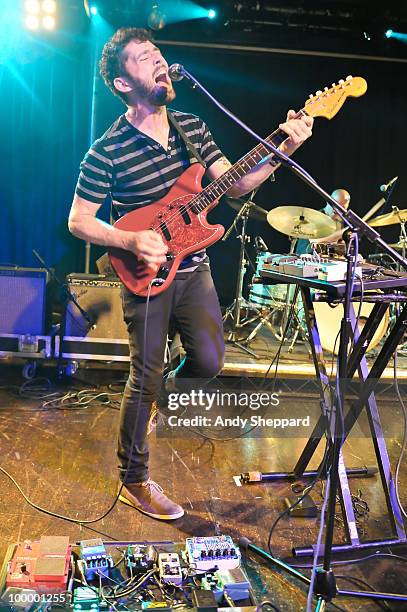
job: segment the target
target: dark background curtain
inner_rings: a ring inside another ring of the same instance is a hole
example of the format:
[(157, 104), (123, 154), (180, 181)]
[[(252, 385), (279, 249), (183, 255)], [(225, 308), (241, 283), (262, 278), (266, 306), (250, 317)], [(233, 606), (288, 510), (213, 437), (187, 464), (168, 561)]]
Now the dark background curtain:
[[(228, 107), (262, 135), (270, 134), (284, 118), (288, 108), (302, 108), (309, 94), (351, 74), (365, 77), (368, 83), (368, 92), (360, 99), (349, 99), (333, 120), (316, 119), (313, 138), (296, 153), (295, 158), (329, 191), (342, 187), (350, 191), (352, 208), (363, 215), (380, 197), (378, 186), (398, 174), (400, 178), (394, 193), (394, 204), (407, 209), (404, 144), (406, 139), (405, 63), (364, 59), (342, 59), (326, 56), (205, 49), (164, 44), (163, 49), (169, 62), (177, 61), (185, 65)], [(0, 225), (0, 263), (24, 266), (39, 266), (31, 250), (36, 249), (61, 277), (68, 272), (84, 270), (84, 244), (69, 234), (66, 223), (81, 161), (89, 146), (91, 129), (92, 75), (92, 54), (89, 39), (83, 37), (62, 49), (45, 48), (22, 59), (17, 57), (0, 65), (0, 82), (2, 94), (0, 102), (2, 136), (0, 140), (2, 221)], [(257, 144), (186, 82), (177, 84), (177, 97), (173, 107), (199, 114), (208, 124), (217, 143), (232, 162)], [(299, 204), (319, 209), (324, 203), (299, 180), (283, 168), (276, 172), (276, 183), (265, 182), (254, 199), (266, 209), (285, 204)], [(213, 272), (222, 304), (232, 300), (236, 278), (239, 245), (233, 234), (226, 243), (219, 243), (210, 249)], [(95, 135), (100, 136), (124, 109), (98, 79)], [(262, 235), (271, 252), (288, 252), (288, 238), (261, 222), (250, 220), (248, 228), (251, 236)], [(236, 213), (222, 202), (209, 217), (228, 226)], [(381, 232), (391, 242), (397, 242), (397, 226), (393, 225)], [(94, 247), (91, 254), (92, 268), (102, 249)], [(104, 218), (110, 217), (108, 203), (101, 212)], [(363, 243), (364, 256), (373, 249)]]

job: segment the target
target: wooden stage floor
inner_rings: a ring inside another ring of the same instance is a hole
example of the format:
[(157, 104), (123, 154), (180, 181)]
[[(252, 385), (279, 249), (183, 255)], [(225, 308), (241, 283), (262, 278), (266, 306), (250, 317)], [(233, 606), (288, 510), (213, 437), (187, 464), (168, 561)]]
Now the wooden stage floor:
[[(155, 521), (120, 503), (103, 519), (82, 527), (64, 520), (46, 515), (28, 505), (14, 484), (2, 472), (0, 512), (0, 559), (4, 557), (8, 544), (45, 535), (68, 535), (73, 542), (98, 535), (107, 540), (134, 541), (181, 540), (188, 536), (228, 533), (237, 541), (242, 535), (265, 549), (270, 527), (284, 507), (283, 499), (292, 490), (287, 482), (238, 486), (233, 477), (247, 471), (286, 471), (292, 469), (306, 442), (306, 437), (243, 437), (227, 441), (209, 440), (191, 432), (186, 439), (151, 437), (151, 476), (161, 484), (166, 492), (185, 507), (186, 515), (173, 523)], [(119, 415), (117, 405), (94, 404), (78, 409), (41, 409), (42, 400), (18, 395), (17, 389), (23, 382), (20, 369), (15, 366), (0, 365), (0, 418), (1, 464), (15, 479), (32, 502), (53, 512), (84, 521), (99, 517), (111, 506), (117, 487), (116, 435)], [(384, 591), (402, 592), (407, 590), (407, 547), (392, 550), (405, 560), (387, 556), (335, 568), (336, 575), (365, 580), (373, 588)], [(256, 578), (256, 589), (261, 599), (270, 599), (283, 611), (305, 610), (306, 592), (301, 583), (250, 555), (250, 565)], [(361, 520), (360, 526), (367, 540), (389, 536), (389, 523), (379, 477), (350, 480), (353, 493), (360, 490), (369, 507), (369, 515)], [(284, 517), (279, 523), (273, 538), (273, 550), (282, 558), (290, 557), (292, 547), (313, 544), (317, 538), (319, 519), (291, 518)], [(390, 432), (386, 441), (393, 469), (400, 453), (403, 424), (402, 410), (393, 395), (380, 398), (380, 406), (384, 428)], [(367, 437), (351, 435), (344, 445), (344, 456), (348, 467), (374, 464), (373, 445)], [(102, 381), (105, 385), (123, 375), (105, 368), (101, 371), (80, 369), (76, 379), (62, 387), (58, 385), (52, 389), (61, 393), (82, 388)], [(287, 393), (288, 400), (301, 405), (304, 412), (320, 404), (315, 391), (298, 389)], [(345, 610), (375, 610), (378, 606), (372, 602), (341, 598), (334, 602)], [(404, 461), (400, 474), (400, 493), (402, 502), (407, 505), (407, 472)], [(310, 466), (317, 469), (323, 452), (321, 444)], [(317, 506), (321, 507), (321, 483), (312, 494)], [(343, 529), (337, 520), (335, 542), (343, 541)], [(356, 586), (338, 577), (339, 588), (350, 589)], [(55, 374), (51, 367), (38, 373), (52, 378)], [(407, 606), (390, 604), (386, 609), (405, 610)], [(359, 551), (355, 558), (367, 556), (368, 551)], [(238, 350), (233, 349), (227, 356), (234, 359)], [(310, 563), (309, 559), (297, 559), (296, 563)]]

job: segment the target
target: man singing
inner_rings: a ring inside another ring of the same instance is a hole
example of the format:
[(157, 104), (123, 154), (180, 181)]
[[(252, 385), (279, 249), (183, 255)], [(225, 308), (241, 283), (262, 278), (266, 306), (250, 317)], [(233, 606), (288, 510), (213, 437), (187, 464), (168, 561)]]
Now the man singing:
[[(95, 216), (109, 192), (119, 215), (150, 204), (162, 198), (191, 162), (183, 137), (170, 120), (167, 107), (175, 99), (175, 92), (168, 74), (168, 64), (146, 30), (135, 28), (121, 28), (105, 45), (100, 63), (100, 71), (107, 85), (124, 103), (127, 109), (93, 145), (83, 160), (69, 219), (69, 229), (75, 236), (95, 244), (126, 249), (155, 269), (166, 260), (167, 247), (159, 234), (151, 230), (131, 232), (112, 227)], [(124, 318), (128, 327), (131, 363), (129, 376), (122, 400), (118, 446), (122, 487), (120, 500), (154, 518), (169, 520), (181, 517), (184, 512), (182, 507), (167, 497), (160, 486), (149, 477), (147, 431), (153, 403), (161, 389), (164, 352), (170, 318), (175, 319), (187, 355), (176, 373), (176, 378), (211, 378), (219, 372), (223, 365), (224, 347), (221, 312), (205, 252), (201, 251), (185, 258), (169, 289), (150, 299), (147, 320), (148, 338), (145, 346), (143, 338), (147, 299), (135, 295), (123, 288)], [(192, 114), (171, 111), (173, 117), (189, 139), (206, 165), (206, 176), (211, 180), (217, 179), (230, 168), (231, 164), (217, 147), (208, 128), (200, 118)], [(279, 148), (289, 156), (311, 135), (313, 119), (306, 116), (296, 119), (294, 111), (289, 111), (286, 121), (279, 126), (288, 136)], [(238, 197), (253, 190), (275, 171), (278, 161), (269, 156), (237, 183), (227, 194)], [(144, 369), (144, 381), (142, 397), (139, 390)]]

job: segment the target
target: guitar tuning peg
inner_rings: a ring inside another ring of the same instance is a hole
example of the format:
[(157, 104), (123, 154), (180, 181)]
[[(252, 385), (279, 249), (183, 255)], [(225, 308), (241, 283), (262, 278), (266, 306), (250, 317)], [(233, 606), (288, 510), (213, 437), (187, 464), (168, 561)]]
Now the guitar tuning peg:
[(328, 91), (328, 87), (325, 87), (324, 90), (325, 92)]
[(346, 77), (346, 80), (349, 81), (353, 79), (353, 77), (354, 76), (350, 75)]
[(322, 95), (322, 91), (320, 90), (319, 89), (316, 93), (317, 97), (318, 96)]
[(336, 83), (332, 83), (332, 87), (335, 88), (336, 87)]
[(339, 85), (343, 85), (345, 81), (342, 79), (341, 78), (338, 82)]
[(313, 98), (313, 94), (310, 94), (309, 97), (309, 99), (312, 99)]

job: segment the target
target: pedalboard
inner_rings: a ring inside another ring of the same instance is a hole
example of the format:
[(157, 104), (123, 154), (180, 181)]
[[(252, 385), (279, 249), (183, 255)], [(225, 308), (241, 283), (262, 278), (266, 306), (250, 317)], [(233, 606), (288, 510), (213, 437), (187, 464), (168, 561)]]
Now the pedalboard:
[(105, 542), (99, 538), (82, 540), (71, 545), (67, 536), (60, 537), (44, 536), (38, 541), (28, 541), (10, 546), (7, 557), (0, 572), (4, 577), (0, 585), (0, 610), (5, 603), (12, 609), (34, 612), (57, 608), (79, 612), (103, 612), (109, 610), (142, 610), (159, 609), (164, 612), (193, 606), (201, 612), (211, 612), (228, 605), (249, 606), (255, 602), (249, 579), (240, 565), (241, 559), (240, 552), (230, 536), (221, 535), (210, 537), (190, 537), (183, 543), (165, 542), (146, 543), (128, 542)]

